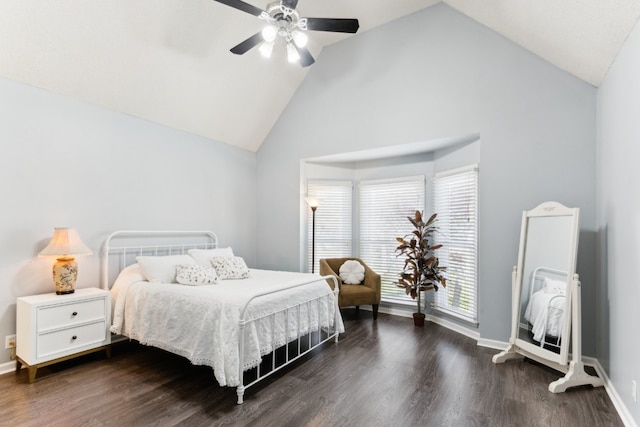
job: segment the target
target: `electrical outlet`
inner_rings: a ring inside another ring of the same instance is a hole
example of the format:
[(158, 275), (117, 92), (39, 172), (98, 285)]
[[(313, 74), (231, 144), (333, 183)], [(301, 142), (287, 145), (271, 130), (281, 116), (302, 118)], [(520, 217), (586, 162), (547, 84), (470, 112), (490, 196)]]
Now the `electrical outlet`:
[(633, 401), (637, 403), (637, 382), (634, 380), (632, 380), (632, 395)]
[(16, 335), (9, 335), (5, 337), (5, 349), (10, 349), (16, 347)]

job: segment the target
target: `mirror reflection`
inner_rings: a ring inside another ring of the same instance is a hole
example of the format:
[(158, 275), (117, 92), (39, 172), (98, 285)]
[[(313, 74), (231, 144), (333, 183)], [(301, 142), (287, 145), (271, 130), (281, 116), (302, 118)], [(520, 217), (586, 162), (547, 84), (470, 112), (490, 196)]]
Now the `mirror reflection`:
[(569, 279), (567, 271), (571, 270), (571, 253), (573, 237), (573, 216), (544, 216), (527, 218), (527, 225), (520, 298), (518, 338), (558, 354), (562, 340), (563, 322), (568, 321), (570, 313), (567, 296)]

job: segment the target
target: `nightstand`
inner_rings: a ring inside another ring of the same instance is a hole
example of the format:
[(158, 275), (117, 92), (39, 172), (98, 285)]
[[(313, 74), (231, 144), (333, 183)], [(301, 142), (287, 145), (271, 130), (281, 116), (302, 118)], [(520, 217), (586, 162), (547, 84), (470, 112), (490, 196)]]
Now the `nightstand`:
[(17, 313), (16, 348), (17, 352), (16, 373), (24, 363), (28, 369), (29, 382), (33, 383), (38, 368), (104, 349), (110, 357), (110, 343), (111, 335), (109, 331), (111, 312), (109, 291), (96, 288), (76, 289), (74, 294), (60, 295), (52, 293), (17, 298)]

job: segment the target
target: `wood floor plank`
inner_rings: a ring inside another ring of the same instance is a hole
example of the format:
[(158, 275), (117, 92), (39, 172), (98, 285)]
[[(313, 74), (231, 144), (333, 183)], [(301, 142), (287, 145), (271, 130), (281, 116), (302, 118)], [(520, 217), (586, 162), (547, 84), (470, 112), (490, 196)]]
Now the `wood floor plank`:
[(623, 426), (604, 388), (583, 387), (556, 395), (547, 391), (548, 384), (560, 376), (557, 372), (530, 361), (516, 361), (494, 366), (490, 357), (498, 351), (478, 347), (475, 341), (434, 324), (415, 329), (411, 319), (379, 314), (375, 323), (370, 314), (347, 309), (343, 312), (346, 330), (337, 344), (329, 343), (271, 378), (247, 390), (244, 405), (236, 405), (235, 388), (218, 387), (210, 368), (191, 365), (187, 360), (157, 349), (126, 342), (114, 345), (111, 360), (98, 353), (41, 369), (35, 382), (29, 385), (26, 371), (0, 376), (0, 425), (25, 426), (55, 425), (74, 426), (391, 426)]

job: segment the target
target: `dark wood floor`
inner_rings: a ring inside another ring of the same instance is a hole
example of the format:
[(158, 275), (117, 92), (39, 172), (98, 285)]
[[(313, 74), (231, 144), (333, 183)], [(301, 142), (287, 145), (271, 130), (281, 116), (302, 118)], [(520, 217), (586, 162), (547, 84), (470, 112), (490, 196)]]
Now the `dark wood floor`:
[(229, 425), (278, 426), (621, 426), (622, 422), (603, 388), (585, 387), (554, 395), (547, 390), (548, 383), (560, 377), (555, 371), (530, 362), (516, 361), (501, 365), (493, 365), (490, 358), (497, 351), (477, 347), (475, 341), (430, 323), (423, 328), (413, 327), (412, 320), (381, 314), (374, 323), (369, 312), (361, 311), (358, 319), (353, 310), (344, 310), (346, 331), (338, 344), (328, 343), (319, 351), (248, 390), (244, 405), (236, 405), (235, 388), (219, 388), (209, 368), (193, 366), (186, 360), (157, 349), (126, 343), (114, 345), (112, 358), (108, 360), (100, 353), (40, 369), (35, 383), (29, 385), (26, 373), (0, 375), (0, 425), (102, 426), (106, 425), (209, 426)]

